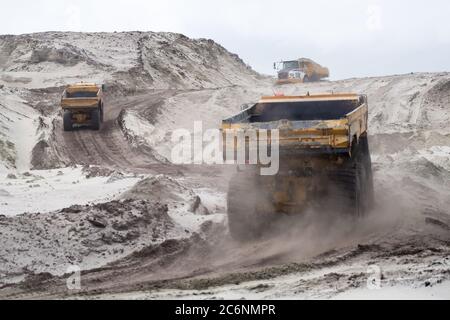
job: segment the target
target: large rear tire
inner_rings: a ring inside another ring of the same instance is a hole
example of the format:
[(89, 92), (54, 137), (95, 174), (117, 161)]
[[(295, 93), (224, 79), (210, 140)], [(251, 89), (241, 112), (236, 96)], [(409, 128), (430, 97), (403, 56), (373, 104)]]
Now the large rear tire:
[(64, 131), (71, 131), (73, 130), (73, 126), (72, 113), (69, 111), (65, 111), (63, 117), (63, 123)]
[(104, 121), (104, 110), (103, 101), (100, 106), (100, 122), (103, 123)]
[(100, 109), (96, 109), (91, 112), (91, 128), (96, 131), (100, 130), (101, 120), (101, 118)]
[(361, 136), (358, 142), (353, 142), (352, 154), (341, 167), (329, 172), (330, 185), (329, 200), (329, 208), (340, 213), (348, 214), (357, 218), (365, 216), (372, 209), (374, 201), (374, 192), (372, 170), (371, 160), (366, 136)]
[(365, 181), (366, 193), (366, 202), (365, 204), (367, 212), (374, 208), (374, 185), (373, 178), (372, 163), (371, 159), (369, 146), (368, 139), (367, 135), (365, 135), (360, 137), (361, 153), (361, 161), (364, 168), (366, 177)]
[[(327, 200), (327, 210), (332, 211), (337, 214), (347, 215), (353, 217), (358, 217), (362, 215), (362, 197), (360, 169), (358, 166), (349, 163), (349, 165), (331, 172), (330, 172), (328, 176), (330, 180), (329, 193)], [(350, 163), (351, 159), (348, 160)]]

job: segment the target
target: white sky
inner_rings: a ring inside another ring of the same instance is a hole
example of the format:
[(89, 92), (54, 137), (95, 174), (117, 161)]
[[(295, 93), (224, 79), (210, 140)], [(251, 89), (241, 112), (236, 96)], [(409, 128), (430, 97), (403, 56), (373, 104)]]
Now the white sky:
[(31, 1), (19, 0), (5, 1), (0, 5), (0, 34), (16, 34), (46, 31), (164, 31), (179, 32), (191, 37), (203, 37), (213, 39), (231, 51), (238, 54), (257, 71), (272, 74), (272, 63), (279, 60), (309, 57), (330, 68), (333, 79), (360, 76), (367, 76), (426, 71), (450, 71), (450, 1), (446, 0), (240, 0), (50, 0)]

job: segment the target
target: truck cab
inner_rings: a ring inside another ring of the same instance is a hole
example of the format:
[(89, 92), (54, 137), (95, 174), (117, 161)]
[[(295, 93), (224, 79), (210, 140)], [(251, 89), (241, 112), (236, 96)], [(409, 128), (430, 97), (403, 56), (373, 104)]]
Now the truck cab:
[(305, 58), (300, 58), (302, 59), (283, 61), (274, 64), (274, 68), (277, 72), (278, 78), (277, 84), (295, 83), (314, 82), (329, 77), (329, 72), (328, 68), (323, 67), (312, 60)]
[(100, 126), (103, 121), (104, 107), (103, 95), (104, 85), (98, 85), (94, 83), (85, 83), (78, 83), (67, 86), (62, 95), (61, 100), (61, 107), (64, 113), (63, 121), (64, 123), (64, 131), (69, 131), (73, 130), (74, 125), (90, 125), (93, 130), (99, 130)]

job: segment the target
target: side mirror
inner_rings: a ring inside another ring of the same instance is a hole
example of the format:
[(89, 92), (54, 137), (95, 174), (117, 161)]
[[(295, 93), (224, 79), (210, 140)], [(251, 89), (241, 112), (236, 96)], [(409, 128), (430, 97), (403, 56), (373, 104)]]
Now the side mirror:
[(104, 84), (102, 84), (102, 91), (105, 91), (106, 89), (106, 85)]
[(274, 70), (276, 70), (276, 63), (274, 63), (273, 66)]

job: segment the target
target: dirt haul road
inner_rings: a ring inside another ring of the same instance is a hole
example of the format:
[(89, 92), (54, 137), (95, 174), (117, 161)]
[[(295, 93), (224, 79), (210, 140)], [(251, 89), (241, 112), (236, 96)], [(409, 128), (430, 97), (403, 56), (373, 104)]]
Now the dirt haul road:
[[(450, 137), (441, 124), (444, 119), (435, 116), (431, 107), (418, 114), (418, 128), (413, 131), (400, 130), (399, 126), (408, 128), (408, 122), (401, 119), (403, 110), (383, 111), (384, 120), (378, 119), (376, 111), (380, 112), (379, 97), (369, 93), (372, 103), (371, 124), (374, 129), (371, 137), (375, 169), (377, 206), (371, 216), (355, 225), (338, 217), (322, 218), (318, 213), (310, 212), (301, 220), (287, 218), (274, 228), (274, 232), (258, 243), (240, 244), (233, 241), (228, 235), (225, 222), (205, 222), (196, 233), (187, 237), (171, 238), (149, 245), (144, 243), (124, 257), (109, 262), (103, 266), (82, 272), (82, 290), (67, 290), (67, 276), (54, 277), (49, 274), (30, 274), (20, 285), (6, 286), (1, 291), (2, 296), (10, 298), (71, 298), (75, 297), (158, 298), (196, 297), (215, 298), (237, 298), (246, 297), (263, 298), (294, 297), (341, 298), (370, 296), (377, 292), (367, 289), (367, 280), (374, 276), (391, 295), (410, 295), (412, 290), (420, 296), (431, 297), (448, 287), (450, 243), (448, 204), (449, 181), (447, 144)], [(288, 87), (284, 89), (292, 91), (344, 87), (350, 83), (358, 87), (373, 86), (374, 82), (407, 83), (412, 86), (429, 82), (430, 87), (420, 93), (421, 107), (426, 103), (435, 106), (447, 95), (445, 84), (449, 76), (421, 75), (379, 79), (351, 80), (338, 83), (319, 84), (315, 87)], [(227, 170), (221, 171), (218, 167), (201, 169), (202, 174), (195, 174), (196, 168), (185, 169), (169, 165), (185, 175), (188, 189), (202, 186), (215, 189), (218, 197), (224, 197), (225, 185), (217, 187), (226, 178)], [(138, 171), (152, 166), (138, 161), (131, 163), (123, 162), (124, 154), (109, 156), (110, 165)], [(182, 101), (194, 101), (197, 109), (207, 104), (212, 91), (181, 93)], [(381, 88), (385, 102), (398, 99), (400, 104), (409, 102), (409, 95), (400, 92), (394, 87), (387, 92)], [(150, 201), (155, 190), (143, 186), (139, 192), (132, 190), (122, 197)], [(90, 154), (88, 149), (82, 148), (77, 161), (107, 161), (103, 156)], [(124, 138), (106, 141), (109, 135), (102, 132), (95, 138), (100, 143), (130, 143)], [(179, 101), (176, 95), (169, 95), (162, 108), (170, 110)], [(235, 89), (221, 89), (220, 99), (234, 99)], [(58, 142), (59, 146), (78, 149), (80, 145), (71, 146), (65, 139)], [(203, 170), (216, 172), (215, 176), (202, 178)], [(133, 109), (141, 115), (149, 112), (143, 106)], [(152, 120), (155, 125), (162, 125), (157, 121), (166, 110), (160, 110), (161, 114)], [(116, 120), (109, 118), (116, 131), (121, 132)], [(92, 133), (82, 130), (73, 134), (80, 137)], [(166, 203), (170, 198), (168, 192), (158, 199)], [(127, 98), (134, 107), (140, 97)], [(168, 189), (177, 192), (176, 187), (169, 185)], [(154, 146), (149, 145), (150, 151), (155, 152)], [(132, 147), (116, 146), (124, 150)], [(412, 116), (406, 112), (406, 120)], [(183, 127), (189, 123), (178, 123)]]
[(148, 109), (157, 108), (157, 105), (175, 93), (166, 89), (161, 91), (151, 92), (132, 99), (115, 101), (115, 98), (106, 98), (105, 102), (107, 109), (101, 131), (97, 132), (92, 131), (89, 127), (81, 127), (71, 132), (64, 132), (62, 129), (62, 123), (59, 119), (55, 120), (54, 137), (53, 145), (55, 154), (57, 154), (60, 160), (75, 164), (104, 166), (114, 169), (128, 170), (133, 171), (139, 169), (147, 170), (153, 168), (161, 173), (168, 173), (163, 170), (164, 166), (154, 156), (151, 150), (146, 150), (145, 146), (138, 147), (131, 144), (127, 140), (120, 125), (120, 113), (129, 107), (144, 104)]
[[(56, 54), (46, 55), (47, 49), (39, 51), (34, 62), (12, 67), (6, 74), (6, 88), (0, 89), (0, 107), (2, 111), (0, 133), (10, 144), (0, 145), (4, 179), (0, 184), (1, 210), (7, 214), (0, 217), (0, 238), (4, 244), (0, 249), (0, 298), (238, 298), (331, 298), (448, 297), (450, 278), (450, 199), (450, 145), (449, 74), (417, 74), (348, 80), (273, 88), (270, 81), (260, 80), (232, 57), (207, 42), (196, 43), (176, 35), (144, 34), (88, 35), (45, 34), (32, 36), (40, 41), (66, 39), (88, 51), (100, 38), (106, 48), (136, 38), (130, 43), (134, 72), (147, 75), (134, 82), (115, 70), (113, 85), (122, 88), (135, 86), (143, 81), (166, 84), (159, 74), (171, 73), (170, 80), (181, 79), (179, 61), (150, 65), (145, 62), (171, 53), (157, 54), (149, 48), (166, 48), (165, 42), (170, 42), (180, 55), (189, 60), (197, 49), (213, 52), (231, 72), (224, 70), (201, 71), (210, 77), (206, 80), (189, 69), (183, 85), (171, 90), (164, 88), (148, 90), (143, 86), (135, 92), (109, 97), (105, 124), (99, 133), (84, 129), (63, 133), (57, 103), (60, 90), (55, 77), (63, 72), (73, 72), (73, 62), (67, 65), (56, 64), (55, 73), (45, 73), (45, 82), (53, 85), (38, 88), (37, 61), (42, 58), (46, 69)], [(330, 91), (339, 92), (353, 91), (368, 94), (370, 107), (369, 124), (375, 175), (376, 208), (369, 217), (355, 224), (338, 217), (324, 217), (316, 212), (307, 212), (302, 219), (285, 217), (262, 241), (241, 245), (231, 239), (227, 230), (225, 197), (230, 168), (219, 166), (177, 166), (170, 163), (171, 133), (178, 128), (192, 129), (194, 121), (201, 120), (205, 129), (218, 127), (222, 119), (238, 111), (241, 104), (255, 101), (263, 94), (270, 94), (281, 89), (287, 94)], [(95, 191), (112, 189), (118, 182), (120, 187), (109, 197), (81, 203), (63, 202), (50, 210), (38, 202), (47, 194), (88, 197)], [(102, 60), (101, 65), (94, 60), (75, 70), (108, 72), (108, 57), (93, 51), (91, 56)], [(81, 289), (72, 290), (67, 285), (68, 265), (81, 267)], [(31, 142), (14, 132), (14, 124), (30, 124), (37, 137)], [(25, 161), (28, 149), (32, 170), (25, 172), (12, 166)], [(16, 45), (23, 51), (28, 42), (18, 38)], [(75, 47), (66, 47), (81, 61)], [(29, 201), (31, 206), (21, 210), (20, 203)], [(201, 79), (203, 88), (196, 86)]]

